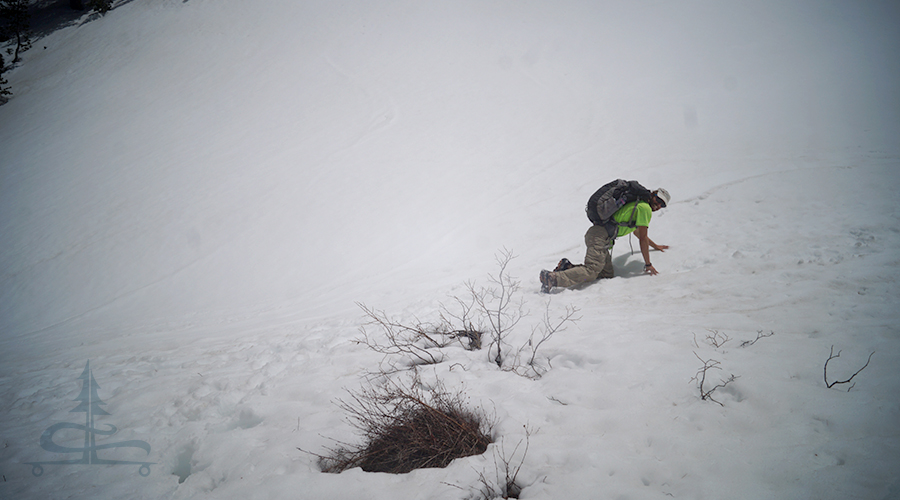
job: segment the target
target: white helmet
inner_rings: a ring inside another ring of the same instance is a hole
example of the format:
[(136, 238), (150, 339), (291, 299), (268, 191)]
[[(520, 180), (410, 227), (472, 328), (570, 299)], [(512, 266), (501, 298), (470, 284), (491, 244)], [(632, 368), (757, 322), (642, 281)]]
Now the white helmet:
[(668, 192), (668, 191), (663, 188), (658, 188), (656, 192), (656, 195), (663, 201), (665, 206), (667, 206), (671, 198), (669, 193)]

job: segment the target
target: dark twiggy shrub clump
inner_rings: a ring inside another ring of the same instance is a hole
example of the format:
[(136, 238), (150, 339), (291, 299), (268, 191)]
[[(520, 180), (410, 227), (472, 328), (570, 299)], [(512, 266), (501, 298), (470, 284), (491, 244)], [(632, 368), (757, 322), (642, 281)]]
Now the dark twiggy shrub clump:
[(440, 384), (428, 389), (423, 388), (419, 380), (415, 379), (409, 387), (390, 383), (351, 394), (350, 402), (342, 401), (340, 406), (349, 413), (351, 423), (361, 431), (365, 444), (358, 447), (343, 446), (329, 450), (328, 456), (319, 456), (319, 465), (324, 472), (339, 472), (352, 468), (359, 467), (368, 472), (406, 473), (418, 468), (445, 467), (456, 458), (484, 453), (492, 440), (490, 436), (491, 426), (482, 411), (466, 409), (461, 393), (449, 394)]

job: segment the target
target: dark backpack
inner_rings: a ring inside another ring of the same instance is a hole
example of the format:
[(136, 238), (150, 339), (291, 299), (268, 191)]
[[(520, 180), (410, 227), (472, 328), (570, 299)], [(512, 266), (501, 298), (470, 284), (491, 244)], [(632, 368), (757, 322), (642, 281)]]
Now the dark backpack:
[[(636, 181), (629, 181), (618, 179), (601, 186), (590, 198), (586, 207), (586, 212), (589, 219), (594, 225), (616, 225), (613, 216), (617, 210), (626, 204), (636, 200), (649, 201), (651, 192)], [(633, 217), (630, 223), (633, 227), (634, 222)]]

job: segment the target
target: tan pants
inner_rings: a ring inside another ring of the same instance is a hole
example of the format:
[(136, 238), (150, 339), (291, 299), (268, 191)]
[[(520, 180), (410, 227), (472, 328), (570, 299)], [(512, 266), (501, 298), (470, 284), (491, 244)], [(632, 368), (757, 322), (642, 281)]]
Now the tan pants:
[(610, 252), (612, 242), (609, 238), (607, 230), (604, 226), (592, 225), (585, 234), (586, 253), (583, 265), (578, 265), (565, 271), (555, 273), (557, 287), (570, 287), (601, 278), (613, 278), (614, 272)]

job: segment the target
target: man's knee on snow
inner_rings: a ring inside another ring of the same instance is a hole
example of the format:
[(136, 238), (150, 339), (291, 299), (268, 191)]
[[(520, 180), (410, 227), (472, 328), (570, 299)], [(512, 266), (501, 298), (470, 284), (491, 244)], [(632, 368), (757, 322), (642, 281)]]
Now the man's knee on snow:
[(604, 271), (604, 264), (597, 262), (586, 262), (584, 265), (586, 271), (595, 279), (601, 278)]

